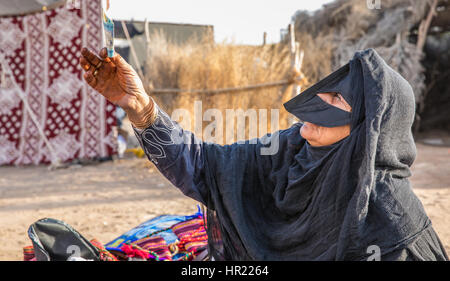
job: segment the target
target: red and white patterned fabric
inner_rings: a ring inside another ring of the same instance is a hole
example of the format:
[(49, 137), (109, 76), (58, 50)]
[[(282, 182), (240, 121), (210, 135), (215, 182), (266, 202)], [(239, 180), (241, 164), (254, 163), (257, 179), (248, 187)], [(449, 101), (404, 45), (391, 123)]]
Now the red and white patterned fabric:
[[(93, 50), (99, 50), (102, 45), (101, 12), (101, 0), (79, 0), (80, 5), (63, 6), (56, 9), (29, 15), (0, 18), (0, 165), (11, 164), (18, 165), (47, 163), (51, 162), (55, 154), (60, 161), (82, 158), (106, 157), (115, 154), (117, 145), (115, 135), (116, 129), (115, 106), (108, 102), (85, 83), (82, 78), (82, 70), (79, 66), (78, 56), (82, 47), (86, 46)], [(28, 104), (32, 114), (25, 108)], [(22, 101), (21, 96), (25, 98), (26, 104)], [(40, 130), (46, 137), (42, 137)], [(37, 127), (34, 120), (39, 124)]]

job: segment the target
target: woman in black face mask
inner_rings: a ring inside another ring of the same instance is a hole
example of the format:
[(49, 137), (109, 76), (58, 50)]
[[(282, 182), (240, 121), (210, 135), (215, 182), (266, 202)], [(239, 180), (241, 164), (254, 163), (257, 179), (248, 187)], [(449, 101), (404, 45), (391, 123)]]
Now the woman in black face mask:
[[(446, 260), (447, 255), (420, 202), (413, 192), (408, 179), (416, 151), (411, 131), (415, 107), (413, 92), (410, 85), (384, 62), (373, 49), (355, 53), (350, 62), (285, 104), (287, 110), (299, 118), (302, 122), (253, 142), (238, 143), (224, 146), (203, 142), (171, 120), (145, 92), (137, 75), (131, 67), (118, 56), (108, 59), (104, 49), (98, 56), (84, 49), (79, 63), (86, 71), (85, 80), (108, 99), (125, 109), (135, 128), (136, 135), (148, 157), (165, 176), (186, 195), (206, 205), (208, 210), (207, 221), (210, 255), (217, 260)], [(270, 154), (260, 152), (275, 143), (278, 149)], [(183, 138), (184, 142), (174, 141), (174, 136)]]
[[(302, 126), (300, 130), (300, 134), (303, 138), (307, 140), (310, 145), (315, 146), (327, 146), (336, 143), (346, 137), (350, 134), (350, 124), (332, 127), (326, 127), (305, 121), (304, 121)], [(322, 100), (330, 105), (347, 112), (351, 112), (351, 107), (339, 93), (318, 93), (317, 96)]]

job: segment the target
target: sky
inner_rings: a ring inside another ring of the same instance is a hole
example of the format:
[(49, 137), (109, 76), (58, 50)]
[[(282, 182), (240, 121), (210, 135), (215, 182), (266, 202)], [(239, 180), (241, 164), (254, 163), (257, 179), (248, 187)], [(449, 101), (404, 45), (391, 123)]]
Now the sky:
[(280, 41), (280, 29), (286, 28), (295, 12), (300, 9), (312, 11), (321, 8), (324, 3), (331, 2), (328, 0), (208, 0), (110, 0), (111, 6), (108, 14), (114, 19), (128, 19), (142, 20), (149, 19), (147, 21), (178, 23), (214, 25), (215, 42), (232, 42), (238, 44), (260, 45), (263, 41), (263, 33), (267, 31), (267, 44)]

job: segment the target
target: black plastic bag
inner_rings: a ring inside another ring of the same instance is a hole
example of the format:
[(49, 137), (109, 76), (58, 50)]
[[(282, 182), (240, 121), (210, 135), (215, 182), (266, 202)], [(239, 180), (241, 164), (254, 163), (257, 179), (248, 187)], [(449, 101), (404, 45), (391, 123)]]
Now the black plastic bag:
[(35, 253), (36, 261), (66, 261), (71, 258), (81, 258), (85, 260), (89, 260), (100, 261), (100, 255), (98, 249), (95, 247), (79, 233), (69, 225), (62, 221), (50, 218), (46, 218), (37, 221), (30, 226), (28, 230), (28, 235), (32, 242)]

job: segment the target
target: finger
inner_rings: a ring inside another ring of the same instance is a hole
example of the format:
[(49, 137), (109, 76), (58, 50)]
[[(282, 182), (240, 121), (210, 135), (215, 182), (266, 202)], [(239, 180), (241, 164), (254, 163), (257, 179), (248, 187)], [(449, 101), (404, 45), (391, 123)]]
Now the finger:
[(86, 48), (83, 48), (81, 52), (81, 53), (86, 59), (89, 63), (95, 67), (97, 67), (101, 61), (101, 59), (96, 55), (92, 52)]
[(107, 48), (102, 48), (99, 53), (100, 58), (104, 60), (105, 59), (109, 56), (108, 55)]
[(91, 70), (87, 72), (83, 75), (83, 76), (86, 82), (93, 88), (95, 88), (97, 83), (97, 79), (94, 76), (92, 72), (92, 70)]
[(89, 71), (89, 69), (93, 66), (83, 57), (81, 57), (79, 61), (80, 62), (80, 66), (84, 69), (82, 70)]
[(99, 53), (99, 57), (107, 64), (111, 62), (111, 60), (108, 56), (108, 52), (106, 48), (102, 48)]
[(111, 59), (116, 66), (121, 67), (127, 67), (128, 65), (128, 64), (120, 55), (116, 53)]

